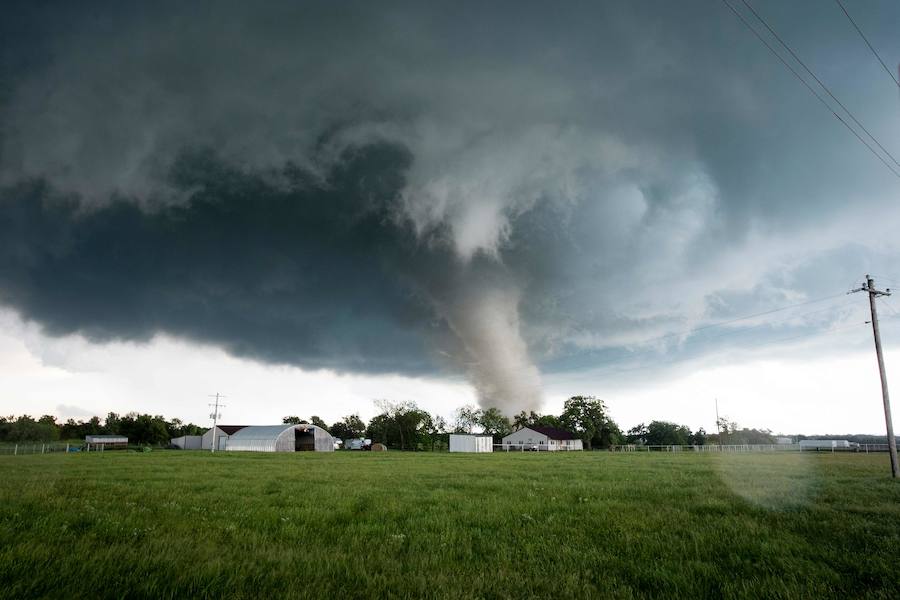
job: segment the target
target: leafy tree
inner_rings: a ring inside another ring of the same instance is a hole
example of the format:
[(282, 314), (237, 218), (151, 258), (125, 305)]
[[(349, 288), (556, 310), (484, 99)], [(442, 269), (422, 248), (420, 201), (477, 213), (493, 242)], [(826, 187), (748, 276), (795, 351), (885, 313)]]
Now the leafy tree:
[(282, 420), (282, 424), (297, 424), (306, 423), (306, 421), (301, 419), (299, 416), (285, 416)]
[(39, 429), (42, 441), (57, 441), (60, 437), (60, 432), (54, 416), (50, 415), (44, 415), (36, 422), (40, 425)]
[(511, 432), (511, 425), (509, 419), (496, 408), (492, 408), (481, 410), (478, 419), (478, 423), (481, 427), (484, 433), (492, 435), (495, 443), (499, 442), (503, 437)]
[(350, 439), (362, 437), (366, 430), (366, 425), (357, 414), (352, 414), (344, 417), (343, 419), (334, 423), (329, 430), (333, 436), (339, 439)]
[(440, 445), (442, 447), (449, 447), (449, 440), (447, 436), (447, 424), (446, 419), (442, 416), (438, 415), (429, 419), (427, 426), (427, 432), (430, 442), (431, 450), (434, 451), (436, 445)]
[(372, 436), (373, 440), (380, 441), (402, 449), (420, 449), (425, 442), (424, 438), (431, 417), (427, 412), (422, 410), (412, 401), (395, 402), (379, 399), (374, 402), (383, 412), (373, 420), (378, 419), (377, 426), (382, 439)]
[(543, 415), (534, 411), (527, 412), (523, 411), (514, 416), (512, 426), (513, 430), (517, 430), (524, 427), (539, 426), (546, 426), (560, 428), (564, 427), (559, 417), (552, 415)]
[(642, 445), (646, 444), (648, 433), (647, 426), (643, 423), (641, 423), (628, 430), (626, 437), (627, 442), (630, 444), (637, 444)]
[(618, 427), (608, 415), (605, 403), (601, 400), (591, 396), (574, 396), (565, 401), (562, 413), (559, 418), (561, 426), (577, 434), (582, 440), (586, 448), (605, 447), (618, 443), (621, 433)]
[(327, 431), (328, 431), (328, 425), (320, 417), (313, 415), (310, 420), (311, 424)]
[(706, 445), (707, 441), (707, 435), (704, 429), (702, 427), (692, 434), (690, 441), (691, 445), (699, 446)]
[(659, 421), (653, 420), (647, 427), (647, 431), (644, 442), (648, 445), (686, 445), (690, 443), (692, 433), (688, 427), (665, 421)]
[(469, 434), (473, 433), (474, 427), (478, 425), (481, 417), (481, 411), (472, 405), (464, 405), (456, 410), (455, 417), (455, 423), (453, 429), (455, 433), (465, 433)]

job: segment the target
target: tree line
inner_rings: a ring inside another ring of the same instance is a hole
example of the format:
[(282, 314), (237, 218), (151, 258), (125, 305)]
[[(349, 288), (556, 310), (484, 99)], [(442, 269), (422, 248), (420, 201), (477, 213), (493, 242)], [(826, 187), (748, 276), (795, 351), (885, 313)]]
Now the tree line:
[(592, 396), (573, 396), (564, 402), (563, 411), (558, 415), (521, 411), (510, 419), (495, 408), (482, 409), (468, 404), (457, 409), (451, 422), (439, 415), (432, 415), (411, 401), (402, 402), (376, 401), (376, 405), (381, 412), (366, 423), (356, 413), (346, 416), (330, 425), (316, 415), (307, 420), (296, 416), (284, 417), (283, 423), (309, 423), (323, 428), (339, 439), (368, 438), (394, 449), (411, 450), (446, 450), (449, 444), (448, 437), (450, 433), (482, 433), (491, 435), (496, 443), (500, 443), (504, 436), (523, 427), (544, 426), (566, 430), (580, 438), (585, 449), (602, 449), (626, 444), (645, 445), (768, 444), (776, 442), (771, 431), (743, 428), (724, 418), (719, 420), (717, 433), (707, 433), (702, 427), (693, 432), (688, 426), (662, 420), (655, 420), (646, 424), (642, 423), (624, 432), (609, 415), (607, 407), (602, 400)]
[(114, 434), (127, 436), (130, 443), (146, 445), (166, 445), (173, 438), (185, 435), (201, 435), (207, 428), (190, 423), (185, 423), (178, 419), (167, 420), (159, 415), (140, 414), (133, 411), (123, 416), (110, 411), (104, 420), (97, 416), (84, 420), (69, 419), (61, 423), (53, 415), (44, 415), (37, 419), (28, 415), (0, 417), (0, 442), (30, 442), (83, 441), (86, 435)]
[[(708, 433), (702, 428), (692, 432), (687, 426), (660, 420), (642, 423), (624, 433), (611, 417), (603, 400), (590, 396), (573, 396), (565, 401), (560, 415), (521, 411), (510, 419), (496, 408), (478, 408), (469, 404), (458, 408), (449, 422), (443, 416), (431, 414), (412, 401), (395, 402), (376, 399), (375, 404), (380, 412), (367, 423), (357, 414), (350, 414), (330, 424), (314, 414), (307, 420), (297, 416), (284, 416), (283, 424), (309, 423), (321, 427), (338, 439), (368, 438), (395, 450), (447, 450), (450, 433), (482, 433), (491, 435), (496, 443), (510, 433), (523, 427), (546, 426), (568, 431), (582, 440), (585, 449), (602, 449), (625, 444), (648, 445), (761, 444), (775, 443), (771, 431), (742, 428), (725, 418), (718, 420), (718, 433)], [(29, 415), (0, 417), (0, 442), (83, 440), (86, 435), (113, 434), (128, 436), (130, 444), (165, 445), (173, 438), (185, 435), (202, 435), (208, 428), (160, 416), (133, 412), (123, 415), (110, 412), (104, 420), (96, 416), (86, 420), (58, 422), (51, 414), (35, 419)]]
[(284, 417), (283, 423), (309, 423), (323, 428), (339, 439), (367, 438), (391, 448), (403, 450), (447, 450), (449, 443), (449, 433), (484, 433), (492, 436), (496, 444), (506, 435), (525, 426), (549, 426), (569, 431), (583, 440), (585, 448), (605, 448), (622, 442), (622, 431), (609, 416), (604, 401), (590, 396), (575, 396), (565, 401), (562, 413), (558, 415), (546, 415), (535, 412), (521, 412), (510, 419), (496, 408), (481, 409), (469, 404), (458, 408), (450, 421), (439, 415), (432, 415), (412, 401), (396, 402), (376, 399), (375, 403), (380, 412), (366, 424), (357, 414), (348, 415), (329, 425), (316, 415), (307, 420), (294, 416)]

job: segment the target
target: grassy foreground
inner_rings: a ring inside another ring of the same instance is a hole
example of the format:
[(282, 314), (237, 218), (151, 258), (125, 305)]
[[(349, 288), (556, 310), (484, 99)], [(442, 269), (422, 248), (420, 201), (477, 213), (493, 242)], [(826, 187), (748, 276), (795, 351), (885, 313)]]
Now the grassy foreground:
[(266, 455), (230, 453), (155, 452), (0, 457), (0, 596), (11, 598), (333, 597), (338, 598), (425, 597), (545, 598), (550, 597), (745, 597), (900, 598), (900, 483), (889, 479), (886, 455), (776, 454), (736, 455), (571, 453), (479, 455), (360, 453)]

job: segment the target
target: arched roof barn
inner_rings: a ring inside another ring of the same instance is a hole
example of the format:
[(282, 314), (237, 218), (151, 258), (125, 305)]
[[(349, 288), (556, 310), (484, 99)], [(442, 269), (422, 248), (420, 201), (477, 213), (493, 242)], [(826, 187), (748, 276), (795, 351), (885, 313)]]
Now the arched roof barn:
[(328, 432), (321, 428), (310, 424), (282, 424), (266, 426), (250, 426), (244, 427), (229, 436), (225, 450), (230, 451), (288, 452), (299, 451), (334, 451), (334, 439)]

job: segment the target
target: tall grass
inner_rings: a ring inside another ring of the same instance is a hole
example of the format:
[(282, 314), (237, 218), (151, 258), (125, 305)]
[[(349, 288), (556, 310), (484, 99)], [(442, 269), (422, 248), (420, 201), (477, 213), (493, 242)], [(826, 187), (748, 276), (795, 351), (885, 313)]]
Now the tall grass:
[(339, 598), (428, 597), (476, 598), (631, 597), (900, 598), (900, 484), (887, 477), (886, 456), (791, 454), (723, 455), (602, 453), (465, 455), (380, 453), (268, 454), (167, 452), (111, 453), (0, 457), (0, 596), (12, 598), (334, 597)]

